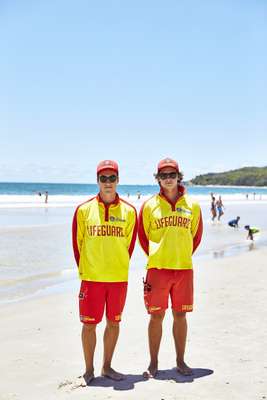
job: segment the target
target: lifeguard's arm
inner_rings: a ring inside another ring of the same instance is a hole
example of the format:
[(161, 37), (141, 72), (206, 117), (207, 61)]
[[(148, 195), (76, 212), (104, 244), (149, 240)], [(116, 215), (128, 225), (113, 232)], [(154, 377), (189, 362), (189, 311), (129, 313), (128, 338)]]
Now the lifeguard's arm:
[(196, 203), (193, 207), (193, 216), (191, 225), (191, 229), (193, 240), (193, 249), (192, 254), (193, 254), (199, 245), (201, 241), (203, 232), (203, 223), (201, 210), (199, 205), (197, 204)]
[(73, 217), (72, 230), (72, 240), (74, 256), (76, 261), (77, 266), (79, 266), (80, 254), (84, 237), (85, 230), (85, 226), (82, 211), (78, 206)]
[(149, 217), (147, 208), (145, 207), (145, 203), (144, 203), (141, 208), (139, 213), (138, 222), (138, 236), (140, 244), (143, 250), (146, 254), (147, 255), (149, 255), (149, 233), (150, 219)]
[(127, 245), (130, 258), (131, 258), (135, 245), (137, 235), (138, 225), (137, 214), (135, 209), (133, 206), (133, 209), (131, 213), (129, 213), (129, 223), (127, 226), (126, 233)]

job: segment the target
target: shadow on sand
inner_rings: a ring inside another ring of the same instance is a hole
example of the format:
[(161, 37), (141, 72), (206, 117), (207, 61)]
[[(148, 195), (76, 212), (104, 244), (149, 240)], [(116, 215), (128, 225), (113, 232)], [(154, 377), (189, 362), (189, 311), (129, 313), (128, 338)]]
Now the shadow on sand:
[(159, 370), (155, 378), (153, 379), (160, 380), (169, 380), (174, 381), (178, 383), (183, 383), (192, 382), (196, 379), (201, 378), (205, 376), (213, 374), (214, 371), (209, 369), (197, 368), (192, 368), (193, 374), (191, 375), (186, 376), (181, 374), (177, 372), (176, 368), (171, 368), (173, 369), (163, 370)]
[(141, 375), (129, 374), (125, 374), (123, 380), (119, 381), (112, 380), (112, 379), (100, 376), (101, 377), (97, 377), (87, 386), (94, 387), (113, 387), (115, 391), (116, 390), (130, 390), (134, 388), (135, 384), (139, 382), (146, 381), (146, 379)]
[[(147, 380), (142, 375), (126, 374), (124, 379), (120, 381), (115, 381), (111, 379), (103, 377), (97, 377), (87, 386), (94, 387), (113, 387), (114, 390), (129, 390), (134, 389), (135, 384), (139, 382), (143, 382)], [(193, 374), (189, 376), (180, 375), (174, 367), (173, 369), (163, 370), (159, 370), (155, 378), (152, 379), (159, 380), (174, 381), (180, 383), (192, 382), (196, 379), (212, 374), (214, 370), (198, 368), (193, 368)]]

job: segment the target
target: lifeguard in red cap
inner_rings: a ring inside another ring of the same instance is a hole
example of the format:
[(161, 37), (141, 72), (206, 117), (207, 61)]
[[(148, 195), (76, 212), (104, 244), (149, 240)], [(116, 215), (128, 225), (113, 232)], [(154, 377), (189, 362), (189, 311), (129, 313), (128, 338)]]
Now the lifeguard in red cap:
[(139, 228), (138, 232), (140, 243), (148, 258), (146, 279), (144, 283), (144, 297), (145, 305), (150, 316), (148, 331), (150, 358), (148, 369), (144, 373), (145, 378), (154, 377), (158, 370), (158, 356), (162, 334), (162, 324), (168, 304), (169, 297), (171, 299), (173, 319), (173, 334), (176, 352), (176, 363), (177, 371), (184, 375), (192, 375), (192, 370), (184, 361), (187, 331), (186, 313), (193, 311), (193, 280), (192, 255), (200, 243), (202, 235), (202, 219), (200, 207), (188, 197), (181, 183), (183, 176), (176, 161), (167, 157), (159, 162), (155, 176), (160, 186), (160, 192), (149, 199), (142, 206), (139, 216)]
[(120, 198), (116, 191), (119, 178), (118, 164), (111, 160), (104, 160), (97, 165), (97, 180), (99, 187), (99, 194), (77, 207), (73, 220), (73, 248), (81, 282), (79, 297), (79, 303), (80, 319), (83, 325), (82, 330), (82, 343), (86, 368), (83, 377), (87, 385), (94, 379), (94, 355), (96, 343), (96, 325), (101, 322), (105, 309), (106, 313), (106, 326), (104, 334), (104, 354), (101, 374), (115, 380), (123, 380), (123, 375), (117, 372), (110, 366), (119, 333), (119, 324), (124, 306), (126, 297), (128, 277), (129, 261), (135, 245), (137, 230), (137, 220), (136, 211), (134, 207)]

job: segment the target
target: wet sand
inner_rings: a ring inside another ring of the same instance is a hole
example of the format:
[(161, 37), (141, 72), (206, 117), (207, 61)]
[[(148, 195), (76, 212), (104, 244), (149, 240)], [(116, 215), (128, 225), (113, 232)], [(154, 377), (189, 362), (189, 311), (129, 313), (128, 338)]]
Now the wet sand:
[[(74, 287), (77, 277), (71, 242), (71, 222), (75, 207), (59, 208), (55, 207), (48, 209), (0, 209), (0, 233), (1, 237), (0, 256), (0, 271), (1, 275), (0, 290), (0, 303), (19, 300), (46, 291), (50, 288), (54, 290), (64, 290), (61, 284), (72, 281)], [(267, 247), (267, 220), (262, 217), (266, 214), (267, 204), (259, 201), (239, 204), (226, 204), (226, 210), (221, 222), (210, 223), (209, 204), (202, 204), (204, 224), (204, 233), (202, 242), (194, 258), (196, 262), (200, 257), (202, 261), (214, 258), (226, 257)], [(261, 234), (257, 236), (253, 246), (246, 238), (246, 232), (243, 227), (246, 222), (261, 227)], [(132, 269), (143, 269), (146, 262), (145, 257), (137, 243), (132, 259)], [(238, 214), (241, 216), (239, 229), (230, 228), (226, 223)], [(140, 204), (136, 204), (138, 209)]]

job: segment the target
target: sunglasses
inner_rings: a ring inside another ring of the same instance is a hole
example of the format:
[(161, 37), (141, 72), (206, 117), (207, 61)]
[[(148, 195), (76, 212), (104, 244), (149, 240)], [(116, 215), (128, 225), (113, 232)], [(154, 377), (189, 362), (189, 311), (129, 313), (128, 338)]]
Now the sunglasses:
[(161, 172), (163, 173), (159, 173), (158, 176), (161, 180), (172, 179), (176, 179), (177, 177), (177, 173), (175, 172), (165, 173)]
[(102, 183), (111, 182), (109, 183), (114, 183), (117, 179), (117, 175), (109, 175), (111, 176), (100, 175), (99, 177), (99, 181)]

